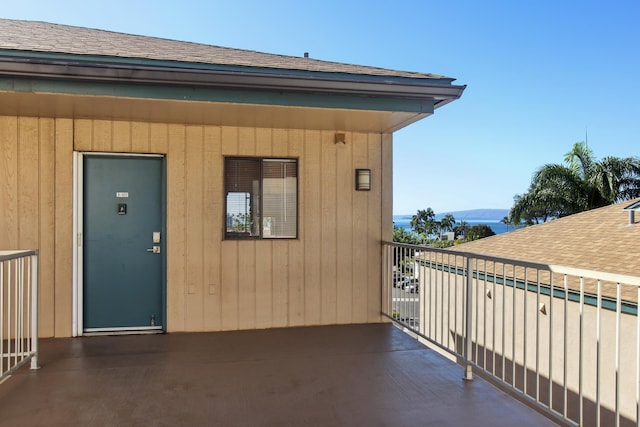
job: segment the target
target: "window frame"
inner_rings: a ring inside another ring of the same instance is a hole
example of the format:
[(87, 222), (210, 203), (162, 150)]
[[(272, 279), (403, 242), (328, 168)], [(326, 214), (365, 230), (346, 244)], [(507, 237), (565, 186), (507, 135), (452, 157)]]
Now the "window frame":
[[(299, 206), (300, 200), (299, 187), (299, 158), (295, 157), (269, 157), (247, 156), (223, 156), (223, 204), (224, 208), (223, 217), (223, 239), (235, 241), (244, 240), (295, 240), (299, 239)], [(296, 197), (295, 206), (295, 236), (264, 236), (264, 227), (263, 223), (264, 219), (264, 161), (277, 161), (290, 162), (295, 165), (295, 193)], [(228, 189), (229, 181), (227, 175), (228, 161), (241, 160), (258, 161), (259, 165), (259, 195), (258, 208), (259, 212), (257, 220), (259, 224), (258, 228), (258, 235), (251, 235), (241, 232), (229, 232), (227, 223), (228, 215), (228, 197), (229, 193)]]

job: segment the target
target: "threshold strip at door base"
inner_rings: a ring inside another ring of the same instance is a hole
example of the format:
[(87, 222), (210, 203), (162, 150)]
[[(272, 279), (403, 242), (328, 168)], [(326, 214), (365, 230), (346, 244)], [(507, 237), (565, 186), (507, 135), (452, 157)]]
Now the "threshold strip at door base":
[(128, 335), (151, 334), (160, 334), (165, 332), (162, 326), (153, 326), (151, 327), (128, 327), (106, 328), (88, 328), (83, 331), (83, 335), (87, 336), (108, 335)]

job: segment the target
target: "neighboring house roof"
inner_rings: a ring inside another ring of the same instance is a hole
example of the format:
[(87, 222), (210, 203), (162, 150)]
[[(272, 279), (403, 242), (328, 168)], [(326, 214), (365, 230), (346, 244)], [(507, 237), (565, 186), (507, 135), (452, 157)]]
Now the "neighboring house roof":
[(636, 212), (634, 223), (630, 224), (629, 211), (624, 208), (639, 203), (640, 199), (629, 201), (592, 210), (557, 219), (544, 223), (458, 245), (452, 249), (456, 250), (548, 264), (562, 265), (599, 271), (636, 276), (640, 276), (640, 212)]

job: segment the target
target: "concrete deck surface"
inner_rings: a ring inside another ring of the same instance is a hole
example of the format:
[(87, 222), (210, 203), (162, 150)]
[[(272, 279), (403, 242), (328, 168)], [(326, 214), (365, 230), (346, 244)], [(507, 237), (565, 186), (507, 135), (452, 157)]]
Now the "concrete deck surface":
[(0, 386), (0, 426), (357, 426), (544, 426), (556, 425), (544, 416), (478, 378), (471, 382), (462, 381), (462, 368), (419, 343), (389, 323), (210, 333), (179, 333), (160, 335), (107, 336), (40, 340), (40, 371), (22, 369)]

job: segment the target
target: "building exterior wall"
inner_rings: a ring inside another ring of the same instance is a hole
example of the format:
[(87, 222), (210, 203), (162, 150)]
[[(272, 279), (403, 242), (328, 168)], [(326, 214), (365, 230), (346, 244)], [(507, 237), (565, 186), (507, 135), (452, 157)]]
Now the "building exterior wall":
[[(380, 321), (381, 293), (381, 240), (391, 238), (391, 134), (346, 132), (346, 144), (335, 144), (333, 131), (207, 126), (85, 119), (62, 119), (4, 116), (0, 120), (0, 248), (13, 249), (36, 248), (40, 250), (40, 336), (47, 337), (72, 335), (73, 253), (73, 152), (153, 153), (166, 155), (167, 177), (167, 331), (209, 331), (368, 322)], [(228, 156), (298, 157), (298, 238), (290, 240), (224, 240), (223, 157)], [(367, 193), (354, 191), (354, 172), (355, 168), (371, 168), (373, 189)]]

